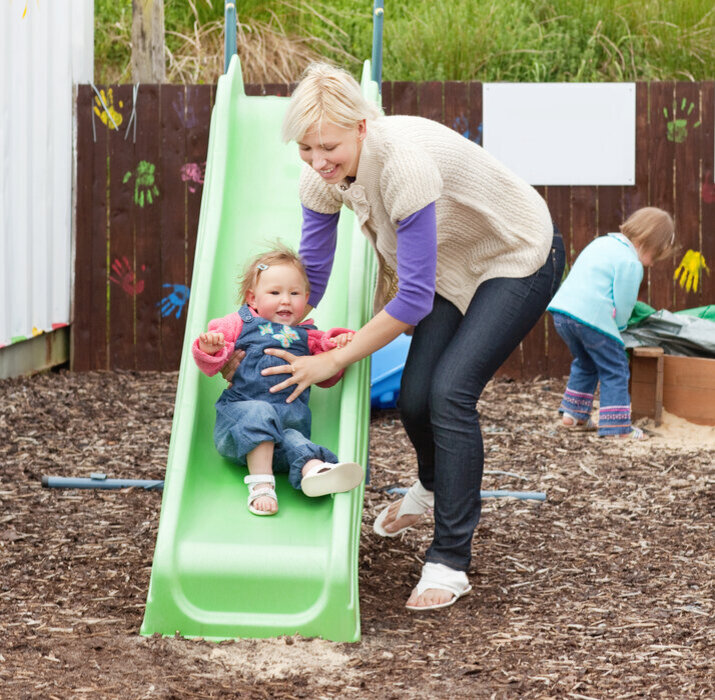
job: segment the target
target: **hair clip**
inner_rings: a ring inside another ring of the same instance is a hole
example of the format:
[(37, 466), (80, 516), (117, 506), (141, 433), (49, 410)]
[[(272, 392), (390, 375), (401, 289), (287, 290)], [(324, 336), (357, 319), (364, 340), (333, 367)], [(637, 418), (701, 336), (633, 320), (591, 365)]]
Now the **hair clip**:
[(263, 271), (267, 270), (269, 267), (269, 266), (263, 263), (258, 263), (256, 267), (257, 267), (258, 270)]

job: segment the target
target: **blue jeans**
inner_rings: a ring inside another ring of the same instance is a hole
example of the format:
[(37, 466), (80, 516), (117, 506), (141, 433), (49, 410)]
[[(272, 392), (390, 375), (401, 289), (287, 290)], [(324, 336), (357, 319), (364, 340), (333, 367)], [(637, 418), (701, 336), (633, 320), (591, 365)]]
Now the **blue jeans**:
[(221, 399), (216, 403), (217, 416), (214, 431), (214, 442), (219, 453), (224, 457), (242, 466), (247, 466), (246, 455), (263, 442), (274, 442), (273, 473), (288, 473), (288, 480), (294, 488), (300, 489), (303, 465), (312, 458), (331, 463), (337, 463), (338, 459), (332, 451), (309, 440), (310, 428), (310, 414), (307, 407), (300, 411), (298, 403), (280, 404), (257, 400), (239, 401)]
[(545, 264), (535, 273), (525, 278), (497, 278), (486, 281), (478, 288), (464, 316), (452, 303), (436, 294), (432, 312), (416, 326), (402, 377), (399, 405), (403, 424), (417, 454), (419, 478), (424, 487), (435, 494), (435, 535), (426, 555), (426, 561), (445, 564), (453, 569), (467, 571), (471, 558), (471, 542), (482, 511), (480, 494), (484, 457), (477, 402), (485, 385), (540, 318), (560, 283), (565, 259), (562, 238), (556, 235)]
[(564, 314), (554, 312), (553, 317), (556, 330), (567, 345), (573, 357), (566, 389), (559, 411), (569, 413), (581, 421), (587, 421), (590, 415), (595, 391), (600, 380), (599, 436), (626, 434), (631, 431), (630, 399), (628, 388), (629, 372), (628, 359), (624, 347), (614, 339)]

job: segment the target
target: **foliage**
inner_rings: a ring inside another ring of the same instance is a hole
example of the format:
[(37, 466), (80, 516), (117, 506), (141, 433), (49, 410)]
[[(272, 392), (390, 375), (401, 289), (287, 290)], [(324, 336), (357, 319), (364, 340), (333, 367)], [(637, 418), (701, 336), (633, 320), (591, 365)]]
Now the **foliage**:
[[(388, 80), (570, 81), (712, 80), (715, 61), (715, 9), (709, 0), (450, 0), (442, 3), (432, 0), (386, 0), (383, 49), (383, 77)], [(287, 82), (296, 79), (309, 61), (323, 57), (359, 73), (361, 60), (371, 56), (372, 32), (372, 0), (238, 0), (239, 19), (238, 44), (247, 82)], [(165, 0), (167, 78), (174, 82), (214, 82), (223, 68), (223, 0)], [(131, 0), (95, 0), (95, 77), (97, 82), (129, 82), (129, 63), (131, 47)]]

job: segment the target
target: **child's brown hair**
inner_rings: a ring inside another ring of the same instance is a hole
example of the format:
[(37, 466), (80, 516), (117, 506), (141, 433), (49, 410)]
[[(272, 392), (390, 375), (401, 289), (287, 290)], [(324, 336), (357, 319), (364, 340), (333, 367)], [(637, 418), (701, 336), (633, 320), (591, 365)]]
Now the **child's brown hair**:
[(657, 207), (644, 207), (633, 212), (620, 227), (620, 231), (636, 246), (653, 254), (653, 262), (667, 258), (675, 249), (675, 233), (673, 219), (669, 213)]
[[(306, 287), (306, 291), (310, 292), (310, 284), (303, 264), (298, 254), (288, 246), (278, 243), (270, 250), (257, 255), (249, 261), (240, 280), (239, 295), (239, 303), (245, 303), (248, 291), (255, 288), (262, 271), (272, 265), (291, 264), (297, 268), (303, 277)], [(266, 266), (262, 268), (258, 266)]]

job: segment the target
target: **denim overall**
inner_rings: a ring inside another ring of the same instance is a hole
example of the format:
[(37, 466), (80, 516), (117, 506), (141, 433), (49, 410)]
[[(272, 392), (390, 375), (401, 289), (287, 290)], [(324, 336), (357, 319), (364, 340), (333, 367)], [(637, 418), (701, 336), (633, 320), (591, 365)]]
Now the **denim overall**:
[(245, 350), (246, 355), (235, 372), (231, 386), (224, 391), (216, 403), (216, 423), (214, 431), (214, 441), (219, 454), (242, 466), (246, 466), (246, 455), (262, 442), (274, 442), (273, 468), (275, 473), (288, 473), (290, 482), (296, 489), (300, 488), (302, 466), (311, 458), (337, 464), (337, 458), (329, 449), (310, 442), (311, 414), (308, 406), (309, 394), (308, 388), (290, 404), (285, 400), (292, 392), (293, 386), (271, 394), (268, 388), (285, 380), (285, 375), (260, 375), (264, 368), (287, 364), (284, 359), (263, 353), (266, 348), (283, 348), (295, 355), (309, 355), (307, 329), (316, 329), (312, 325), (288, 326), (272, 322), (255, 315), (245, 303), (238, 312), (243, 322), (241, 333), (235, 343), (235, 350)]

